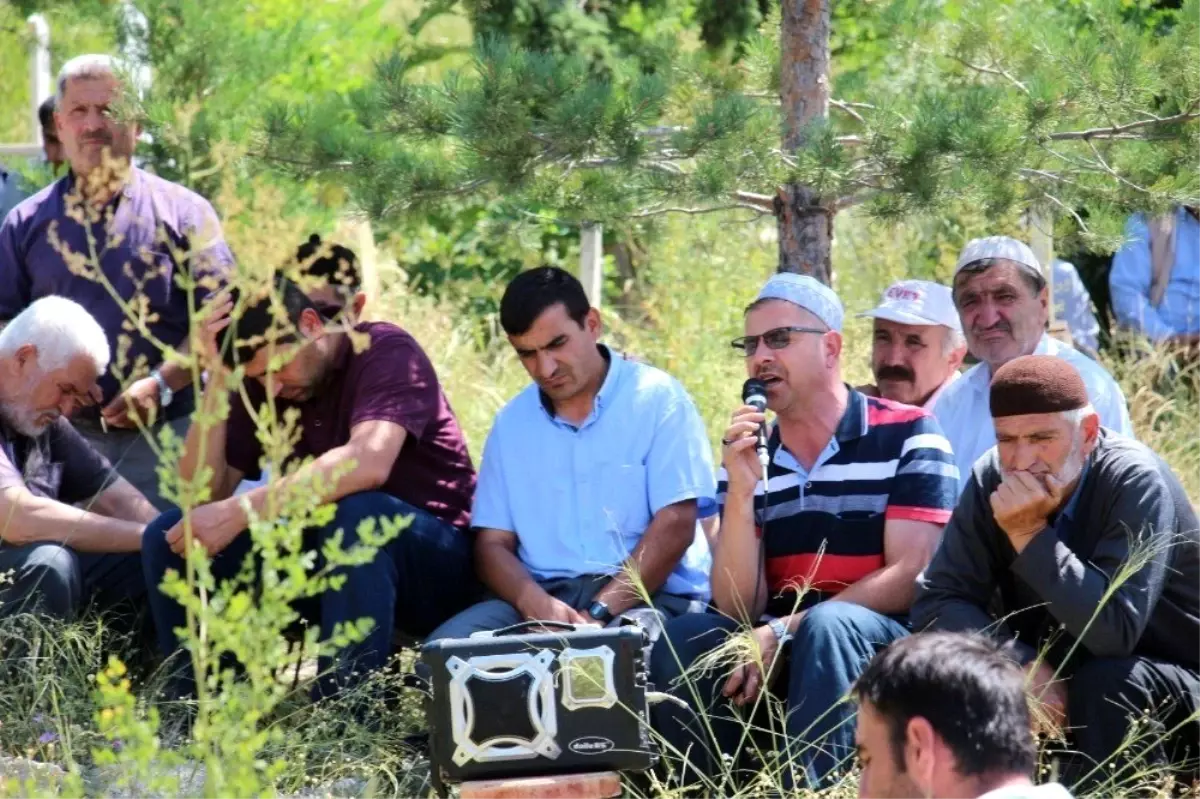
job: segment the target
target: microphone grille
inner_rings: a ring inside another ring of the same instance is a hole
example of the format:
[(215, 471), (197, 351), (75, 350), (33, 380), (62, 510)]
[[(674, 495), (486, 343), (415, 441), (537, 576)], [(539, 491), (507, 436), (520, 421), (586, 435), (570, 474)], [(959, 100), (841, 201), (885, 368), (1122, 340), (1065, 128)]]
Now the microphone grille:
[(765, 383), (761, 380), (756, 378), (750, 378), (744, 384), (742, 394), (743, 401), (747, 402), (751, 397), (756, 396), (762, 397), (765, 401), (766, 391)]

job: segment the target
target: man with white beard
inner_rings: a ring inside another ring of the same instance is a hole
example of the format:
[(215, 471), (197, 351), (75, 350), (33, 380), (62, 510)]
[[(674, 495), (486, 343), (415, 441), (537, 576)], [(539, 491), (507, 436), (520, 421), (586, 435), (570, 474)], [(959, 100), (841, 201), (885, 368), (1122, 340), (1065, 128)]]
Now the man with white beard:
[(0, 576), (0, 615), (32, 610), (60, 618), (71, 618), (88, 603), (107, 609), (125, 600), (135, 600), (146, 592), (139, 553), (144, 526), (157, 515), (149, 501), (115, 471), (67, 421), (79, 407), (94, 405), (100, 394), (96, 382), (108, 365), (111, 353), (104, 330), (82, 306), (64, 297), (52, 296), (34, 301), (0, 330)]
[(1066, 783), (1082, 780), (1076, 791), (1108, 793), (1108, 778), (1123, 784), (1139, 773), (1164, 774), (1168, 767), (1189, 784), (1195, 773), (1200, 720), (1200, 522), (1182, 486), (1167, 464), (1144, 445), (1101, 427), (1080, 374), (1064, 359), (1046, 354), (1018, 357), (997, 369), (990, 385), (990, 408), (998, 444), (976, 463), (932, 561), (920, 577), (913, 612), (913, 630), (987, 631), (1014, 642), (1013, 654), (1025, 668), (1050, 727), (1062, 727), (1076, 756), (1065, 761)]

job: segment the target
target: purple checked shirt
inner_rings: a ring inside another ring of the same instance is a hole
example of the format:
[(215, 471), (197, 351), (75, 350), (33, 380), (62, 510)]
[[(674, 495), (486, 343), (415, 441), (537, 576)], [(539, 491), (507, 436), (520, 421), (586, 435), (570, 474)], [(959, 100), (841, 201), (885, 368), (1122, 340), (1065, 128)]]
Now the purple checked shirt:
[[(179, 348), (187, 339), (189, 319), (188, 291), (175, 280), (180, 271), (192, 269), (203, 284), (195, 289), (195, 305), (202, 303), (216, 283), (223, 282), (233, 266), (233, 256), (224, 241), (213, 207), (196, 193), (134, 167), (123, 189), (109, 204), (105, 220), (91, 225), (102, 272), (125, 303), (144, 295), (147, 303), (148, 331), (163, 344)], [(50, 295), (66, 296), (88, 309), (108, 335), (114, 366), (99, 381), (106, 403), (118, 394), (120, 383), (114, 370), (127, 377), (141, 356), (151, 370), (160, 364), (163, 357), (153, 342), (125, 325), (126, 316), (104, 285), (86, 276), (73, 273), (52, 240), (52, 234), (73, 253), (91, 258), (85, 225), (68, 214), (67, 201), (75, 182), (70, 174), (16, 205), (0, 224), (0, 320), (10, 320), (35, 300)], [(190, 388), (179, 395), (169, 410), (186, 412), (192, 404)], [(121, 337), (128, 337), (130, 342), (124, 366), (119, 365)], [(172, 250), (192, 257), (176, 259)]]

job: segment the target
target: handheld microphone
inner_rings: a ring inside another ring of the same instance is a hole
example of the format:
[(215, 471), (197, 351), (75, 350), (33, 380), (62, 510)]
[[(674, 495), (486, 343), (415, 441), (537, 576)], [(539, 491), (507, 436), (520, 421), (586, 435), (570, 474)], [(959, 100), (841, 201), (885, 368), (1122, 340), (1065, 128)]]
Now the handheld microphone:
[[(743, 384), (742, 399), (745, 404), (753, 407), (761, 413), (765, 413), (767, 405), (765, 382), (756, 378), (750, 378)], [(760, 464), (765, 470), (769, 461), (765, 422), (758, 427), (757, 436), (756, 450)]]

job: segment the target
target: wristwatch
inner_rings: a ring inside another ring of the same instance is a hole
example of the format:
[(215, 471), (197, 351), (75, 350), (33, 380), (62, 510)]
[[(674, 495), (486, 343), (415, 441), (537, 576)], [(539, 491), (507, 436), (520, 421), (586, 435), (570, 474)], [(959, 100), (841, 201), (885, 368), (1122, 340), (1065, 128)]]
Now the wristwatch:
[(159, 403), (160, 407), (165, 408), (171, 404), (174, 392), (169, 386), (159, 370), (156, 369), (152, 371), (150, 376), (156, 381), (159, 391)]
[(602, 624), (607, 625), (614, 617), (606, 603), (600, 600), (596, 600), (590, 606), (587, 613), (594, 619)]
[(777, 618), (772, 618), (766, 624), (776, 636), (779, 647), (792, 640), (793, 634), (788, 628), (786, 624), (781, 620)]

